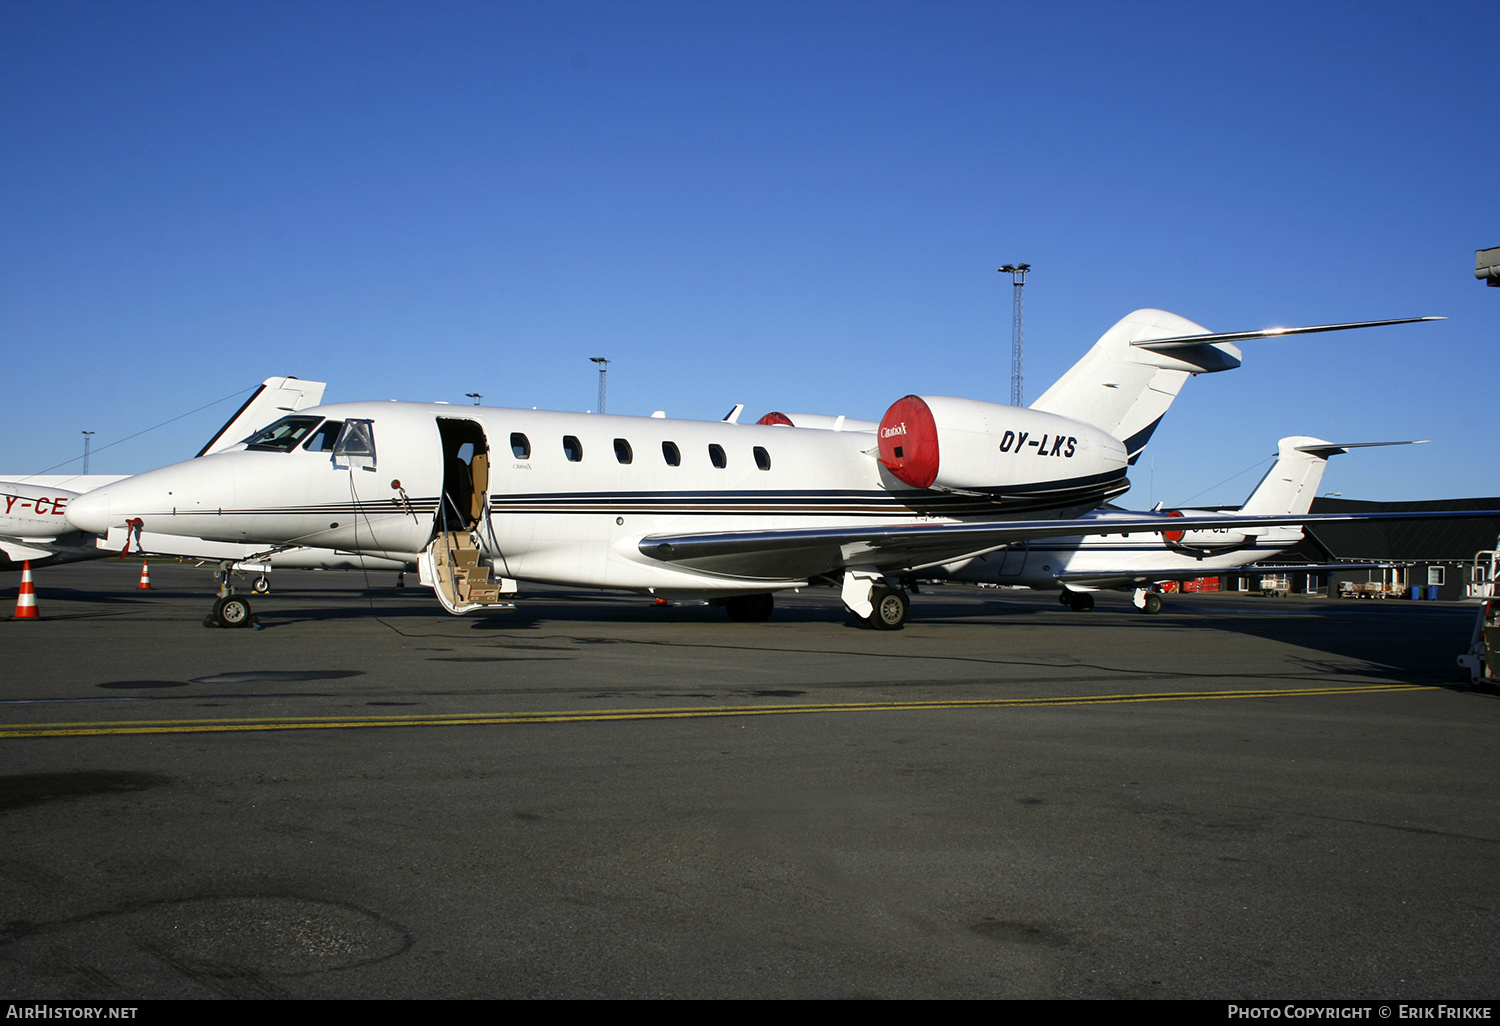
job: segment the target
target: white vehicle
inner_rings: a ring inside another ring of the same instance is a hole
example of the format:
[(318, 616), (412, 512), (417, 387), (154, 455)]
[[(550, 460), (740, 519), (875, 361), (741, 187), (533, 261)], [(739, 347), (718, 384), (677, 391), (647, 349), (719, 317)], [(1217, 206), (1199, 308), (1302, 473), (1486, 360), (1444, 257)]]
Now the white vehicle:
[[(1303, 435), (1280, 439), (1276, 461), (1238, 511), (1170, 510), (1165, 516), (1211, 522), (1218, 516), (1224, 525), (1165, 531), (1118, 531), (1017, 543), (1008, 548), (944, 566), (935, 576), (953, 580), (1021, 586), (1060, 591), (1059, 601), (1077, 611), (1092, 610), (1094, 590), (1133, 588), (1136, 608), (1149, 614), (1161, 611), (1161, 595), (1147, 589), (1158, 582), (1198, 578), (1264, 560), (1299, 544), (1304, 534), (1296, 524), (1268, 527), (1234, 526), (1237, 518), (1252, 515), (1308, 513), (1330, 457), (1352, 449), (1419, 442), (1333, 443)], [(1142, 514), (1101, 509), (1083, 515), (1078, 521), (1105, 528), (1113, 521), (1131, 521)]]
[[(418, 563), (422, 578), (449, 612), (462, 613), (496, 604), (526, 581), (630, 590), (661, 597), (715, 599), (737, 619), (766, 619), (774, 591), (831, 583), (849, 609), (877, 628), (900, 629), (907, 616), (907, 596), (892, 583), (901, 575), (977, 556), (1020, 540), (1083, 533), (1162, 529), (1167, 517), (1155, 514), (1078, 529), (1074, 519), (1127, 489), (1126, 470), (1189, 375), (1233, 368), (1240, 360), (1232, 341), (1268, 332), (1216, 335), (1163, 311), (1139, 311), (1114, 326), (1031, 410), (951, 397), (907, 396), (892, 404), (875, 431), (792, 430), (771, 426), (394, 402), (345, 403), (301, 410), (222, 452), (107, 485), (71, 502), (65, 516), (80, 530), (103, 535), (138, 520), (145, 531), (263, 547), (314, 546)], [(1176, 519), (1174, 529), (1295, 523), (1306, 516)], [(222, 595), (214, 615), (225, 623), (249, 620), (248, 603)]]

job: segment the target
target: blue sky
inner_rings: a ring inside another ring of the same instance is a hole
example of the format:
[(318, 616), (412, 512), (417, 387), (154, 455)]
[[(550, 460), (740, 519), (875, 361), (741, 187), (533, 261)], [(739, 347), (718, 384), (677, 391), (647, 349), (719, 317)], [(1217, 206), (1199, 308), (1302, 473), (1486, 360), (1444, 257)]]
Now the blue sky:
[[(82, 455), (82, 430), (94, 430), (94, 473), (132, 473), (188, 457), (239, 403), (226, 398), (275, 373), (329, 381), (329, 400), (396, 398), (583, 410), (596, 406), (595, 355), (610, 358), (608, 411), (714, 419), (741, 401), (751, 419), (773, 408), (874, 418), (905, 393), (1008, 398), (1011, 288), (999, 265), (1026, 260), (1026, 400), (1036, 397), (1115, 321), (1136, 307), (1163, 307), (1217, 331), (1438, 314), (1447, 322), (1248, 344), (1242, 369), (1190, 381), (1134, 473), (1127, 504), (1242, 501), (1282, 435), (1307, 433), (1342, 442), (1432, 437), (1432, 445), (1340, 456), (1322, 486), (1351, 498), (1408, 499), (1500, 494), (1492, 394), (1500, 377), (1500, 293), (1472, 278), (1473, 250), (1500, 244), (1500, 125), (1492, 87), (1500, 53), (1500, 3), (1320, 3), (316, 2), (75, 3), (10, 0), (0, 8), (0, 342), (8, 384), (0, 472), (34, 473)], [(115, 446), (105, 445), (222, 397), (227, 401)]]

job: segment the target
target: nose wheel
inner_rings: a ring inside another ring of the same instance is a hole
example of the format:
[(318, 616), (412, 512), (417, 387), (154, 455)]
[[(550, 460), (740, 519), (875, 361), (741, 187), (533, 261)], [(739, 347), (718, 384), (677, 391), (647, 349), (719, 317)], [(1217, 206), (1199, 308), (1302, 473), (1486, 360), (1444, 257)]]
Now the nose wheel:
[(229, 628), (250, 627), (254, 622), (249, 602), (246, 598), (235, 595), (218, 598), (211, 614), (204, 620), (204, 626)]
[(211, 612), (203, 621), (204, 627), (239, 628), (258, 628), (257, 620), (252, 614), (249, 600), (233, 593), (231, 581), (232, 564), (225, 562), (221, 564), (215, 576), (220, 585), (220, 593)]

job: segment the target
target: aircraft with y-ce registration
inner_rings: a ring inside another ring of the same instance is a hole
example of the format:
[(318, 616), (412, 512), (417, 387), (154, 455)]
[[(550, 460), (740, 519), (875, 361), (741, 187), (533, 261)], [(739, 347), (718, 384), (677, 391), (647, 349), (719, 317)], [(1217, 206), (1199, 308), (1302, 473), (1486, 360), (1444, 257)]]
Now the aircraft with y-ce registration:
[[(1355, 448), (1418, 444), (1424, 441), (1353, 443), (1332, 443), (1305, 435), (1281, 438), (1275, 462), (1238, 510), (1167, 510), (1166, 518), (1212, 522), (1217, 515), (1225, 525), (1143, 532), (1123, 531), (1018, 542), (1006, 548), (949, 564), (927, 575), (937, 579), (1059, 591), (1059, 602), (1077, 612), (1093, 609), (1093, 592), (1109, 589), (1133, 589), (1134, 608), (1149, 615), (1161, 612), (1162, 598), (1151, 586), (1164, 582), (1196, 579), (1273, 557), (1298, 544), (1304, 536), (1300, 525), (1232, 526), (1231, 521), (1247, 515), (1308, 514), (1330, 457)], [(1080, 521), (1103, 526), (1140, 517), (1138, 513), (1103, 508), (1083, 514)], [(1313, 570), (1334, 568), (1308, 565), (1298, 569)], [(1357, 568), (1366, 564), (1342, 564), (1341, 569)]]
[[(123, 479), (129, 475), (75, 475), (16, 475), (0, 481), (0, 570), (18, 569), (24, 561), (37, 566), (101, 558), (118, 554), (120, 548), (111, 549), (107, 541), (70, 525), (66, 519), (67, 506), (88, 491)], [(195, 459), (222, 450), (280, 416), (321, 402), (327, 384), (288, 377), (274, 377), (266, 379), (200, 449)]]
[[(127, 555), (177, 556), (221, 563), (239, 571), (257, 573), (254, 590), (263, 593), (269, 590), (268, 574), (275, 568), (364, 569), (405, 569), (408, 564), (322, 549), (293, 547), (253, 560), (260, 547), (145, 532), (141, 523), (126, 523), (100, 535), (80, 531), (66, 521), (67, 506), (87, 491), (125, 479), (126, 475), (30, 475), (0, 481), (0, 571), (18, 569), (29, 561), (34, 567)], [(321, 402), (327, 383), (288, 377), (268, 377), (209, 439), (193, 458), (201, 458), (236, 444), (275, 419)]]
[[(1128, 489), (1127, 470), (1188, 377), (1239, 366), (1238, 339), (1419, 321), (1424, 318), (1216, 335), (1174, 314), (1147, 309), (1121, 320), (1030, 409), (954, 397), (908, 395), (890, 405), (875, 431), (788, 430), (778, 426), (400, 402), (341, 403), (300, 410), (219, 453), (116, 482), (71, 502), (66, 516), (78, 529), (101, 534), (139, 520), (145, 531), (277, 548), (308, 545), (415, 562), (443, 608), (458, 614), (505, 603), (522, 581), (627, 590), (668, 599), (707, 598), (743, 621), (769, 618), (775, 591), (831, 584), (852, 612), (878, 629), (903, 627), (909, 606), (900, 578), (1034, 538), (1164, 528), (1161, 514), (1079, 528), (1076, 518)], [(249, 622), (249, 601), (230, 592), (221, 594), (212, 617), (227, 626)], [(1228, 526), (1225, 519), (1182, 517), (1172, 529)], [(1255, 527), (1298, 522), (1305, 517), (1241, 517)]]

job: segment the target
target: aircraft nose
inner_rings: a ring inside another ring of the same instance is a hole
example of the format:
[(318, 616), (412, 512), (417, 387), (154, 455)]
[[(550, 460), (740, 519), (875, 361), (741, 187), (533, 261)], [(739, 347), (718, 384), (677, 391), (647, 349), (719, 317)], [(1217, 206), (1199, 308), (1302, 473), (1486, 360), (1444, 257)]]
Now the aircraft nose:
[(106, 534), (110, 525), (111, 504), (108, 485), (83, 494), (71, 500), (64, 512), (66, 520), (76, 529), (89, 534)]

